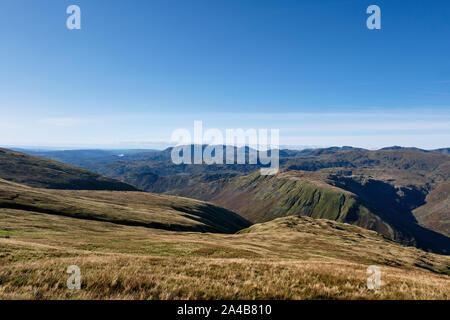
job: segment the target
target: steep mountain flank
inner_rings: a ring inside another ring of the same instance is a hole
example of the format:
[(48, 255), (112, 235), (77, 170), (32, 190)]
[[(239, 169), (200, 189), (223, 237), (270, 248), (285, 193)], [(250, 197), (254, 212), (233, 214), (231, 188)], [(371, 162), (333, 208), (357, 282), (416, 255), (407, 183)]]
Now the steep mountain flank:
[(419, 207), (413, 211), (414, 215), (419, 223), (420, 224), (425, 227), (443, 234), (450, 237), (450, 183), (441, 186), (430, 192), (425, 199), (425, 204)]
[(389, 227), (362, 205), (354, 194), (330, 184), (331, 180), (328, 180), (325, 174), (297, 171), (281, 172), (274, 176), (262, 176), (258, 173), (206, 183), (179, 190), (175, 190), (169, 193), (200, 199), (206, 199), (237, 212), (254, 223), (269, 221), (283, 216), (294, 215), (303, 215), (315, 218), (323, 218), (360, 225), (369, 229), (376, 229), (387, 235), (393, 235)]
[(201, 184), (184, 189), (171, 191), (170, 193), (210, 201), (238, 213), (247, 219), (255, 223), (269, 221), (279, 217), (294, 215), (308, 216), (314, 218), (322, 218), (349, 223), (368, 229), (374, 230), (390, 239), (406, 244), (446, 254), (450, 249), (450, 238), (422, 227), (417, 222), (411, 210), (424, 204), (425, 195), (419, 190), (411, 189), (405, 187), (398, 189), (387, 183), (373, 179), (363, 180), (357, 180), (361, 177), (346, 177), (330, 175), (324, 172), (317, 172), (295, 171), (289, 170), (274, 176), (262, 176), (257, 173)]

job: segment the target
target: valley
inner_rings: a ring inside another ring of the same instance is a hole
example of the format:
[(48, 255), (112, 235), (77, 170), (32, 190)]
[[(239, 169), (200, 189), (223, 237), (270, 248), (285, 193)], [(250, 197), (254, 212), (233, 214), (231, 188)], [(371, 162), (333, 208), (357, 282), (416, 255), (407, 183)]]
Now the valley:
[(170, 148), (159, 152), (146, 152), (129, 154), (116, 161), (89, 162), (85, 167), (112, 178), (117, 179), (146, 191), (182, 196), (210, 202), (235, 212), (254, 223), (263, 222), (288, 215), (303, 215), (318, 218), (325, 218), (357, 225), (378, 232), (391, 239), (401, 243), (440, 253), (448, 253), (450, 246), (448, 228), (450, 217), (450, 211), (445, 209), (448, 194), (445, 186), (450, 182), (450, 159), (444, 149), (430, 151), (412, 148), (391, 147), (373, 151), (350, 147), (280, 151), (280, 172), (275, 176), (261, 176), (256, 172), (261, 165), (173, 165), (170, 159)]

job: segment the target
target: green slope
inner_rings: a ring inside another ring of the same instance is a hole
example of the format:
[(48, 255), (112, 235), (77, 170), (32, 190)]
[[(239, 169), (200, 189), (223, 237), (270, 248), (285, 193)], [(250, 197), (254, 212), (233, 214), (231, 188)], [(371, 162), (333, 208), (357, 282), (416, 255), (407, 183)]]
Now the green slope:
[(370, 179), (361, 181), (355, 178), (337, 178), (324, 172), (291, 171), (280, 172), (274, 176), (262, 176), (257, 173), (202, 184), (170, 192), (174, 194), (210, 201), (233, 211), (255, 223), (269, 221), (283, 216), (296, 215), (308, 216), (314, 218), (323, 218), (353, 224), (367, 229), (374, 230), (390, 239), (406, 244), (441, 253), (448, 253), (450, 249), (450, 238), (427, 229), (417, 224), (411, 212), (406, 205), (400, 201), (396, 189), (390, 185), (379, 181)]
[[(258, 173), (201, 184), (187, 188), (172, 191), (171, 193), (193, 198), (206, 199), (240, 213), (241, 215), (255, 223), (264, 222), (287, 215), (304, 215), (316, 218), (322, 218), (345, 222), (354, 223), (370, 229), (379, 224), (378, 230), (383, 226), (383, 222), (360, 203), (355, 195), (342, 189), (332, 186), (323, 174), (294, 171), (280, 173), (274, 176), (262, 176)], [(384, 225), (385, 234), (389, 235), (389, 227)]]

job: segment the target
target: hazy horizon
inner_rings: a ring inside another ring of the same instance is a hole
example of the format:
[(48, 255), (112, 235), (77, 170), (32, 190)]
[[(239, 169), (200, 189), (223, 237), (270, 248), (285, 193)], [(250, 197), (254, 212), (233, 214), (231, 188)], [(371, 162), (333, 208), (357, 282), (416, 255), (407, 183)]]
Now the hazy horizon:
[[(38, 145), (34, 146), (26, 145), (0, 145), (0, 148), (15, 150), (44, 151), (69, 151), (92, 150), (114, 151), (135, 150), (149, 151), (150, 150), (161, 151), (175, 146), (174, 144), (166, 143), (168, 144), (154, 145), (150, 144), (146, 146), (139, 146), (125, 145), (121, 146), (107, 145), (83, 145), (61, 146)], [(344, 145), (316, 146), (318, 145), (280, 145), (278, 149), (283, 150), (296, 150), (317, 149), (332, 148), (336, 147), (338, 148), (349, 147), (370, 150), (379, 150), (385, 148), (391, 148), (395, 147), (406, 148), (415, 148), (430, 151), (440, 149), (445, 149), (450, 147), (445, 147), (429, 149), (425, 148), (420, 148), (412, 146), (388, 145), (378, 148), (367, 148)]]

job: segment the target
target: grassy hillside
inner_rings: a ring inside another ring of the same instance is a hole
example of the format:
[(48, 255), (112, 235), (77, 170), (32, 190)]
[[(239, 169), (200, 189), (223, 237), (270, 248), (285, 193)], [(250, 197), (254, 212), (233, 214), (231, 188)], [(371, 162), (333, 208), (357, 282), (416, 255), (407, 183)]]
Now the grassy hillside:
[(166, 176), (162, 176), (152, 173), (150, 169), (148, 172), (147, 169), (133, 170), (130, 171), (126, 170), (121, 174), (114, 177), (126, 182), (142, 190), (150, 192), (163, 193), (172, 190), (194, 186), (200, 183), (215, 181), (220, 179), (237, 176), (239, 174), (233, 173), (211, 173), (189, 174), (179, 174)]
[[(0, 299), (264, 299), (450, 299), (450, 258), (424, 252), (414, 248), (401, 246), (365, 229), (327, 220), (292, 217), (280, 218), (265, 224), (252, 226), (239, 234), (177, 232), (99, 221), (93, 221), (37, 212), (2, 208), (0, 212)], [(366, 286), (367, 268), (370, 264), (381, 267), (381, 290), (368, 290)], [(71, 265), (78, 265), (81, 271), (81, 290), (66, 290), (67, 267)]]
[(171, 230), (233, 233), (251, 224), (235, 213), (204, 202), (177, 197), (138, 192), (53, 190), (33, 188), (0, 179), (0, 208), (9, 208), (37, 213), (64, 216), (80, 219), (103, 221), (124, 225), (130, 225)]
[(350, 222), (355, 221), (370, 213), (364, 208), (359, 206), (354, 195), (342, 189), (334, 187), (327, 182), (326, 175), (315, 173), (297, 171), (281, 172), (275, 176), (262, 176), (258, 173), (226, 179), (173, 191), (173, 193), (189, 197), (203, 199), (207, 198), (214, 202), (238, 211), (248, 219), (256, 223), (269, 221), (282, 216), (303, 214), (316, 218), (332, 219), (342, 222)]
[[(210, 201), (238, 213), (253, 222), (263, 222), (287, 215), (301, 215), (317, 218), (324, 218), (349, 223), (378, 232), (389, 238), (406, 244), (441, 253), (449, 253), (450, 247), (450, 238), (422, 227), (417, 224), (410, 207), (412, 201), (416, 201), (417, 197), (413, 190), (401, 189), (403, 198), (398, 195), (398, 190), (390, 185), (381, 181), (371, 179), (361, 180), (360, 176), (352, 177), (333, 176), (325, 172), (313, 172), (288, 170), (273, 176), (262, 176), (257, 173), (201, 184), (183, 189), (171, 191), (170, 193)], [(420, 201), (416, 205), (421, 205)]]
[[(175, 165), (170, 162), (170, 149), (159, 152), (137, 153), (123, 156), (122, 160), (105, 163), (93, 163), (93, 169), (108, 176), (122, 180), (146, 191), (176, 194), (212, 202), (239, 213), (256, 223), (287, 215), (297, 214), (348, 222), (377, 231), (389, 237), (410, 245), (442, 251), (449, 251), (448, 238), (435, 232), (449, 236), (448, 230), (449, 212), (447, 207), (448, 189), (444, 186), (450, 182), (450, 156), (415, 148), (390, 147), (375, 151), (346, 147), (332, 148), (304, 150), (300, 151), (280, 150), (282, 170), (287, 171), (275, 179), (248, 175), (259, 165)], [(303, 171), (302, 177), (292, 177)]]
[(28, 155), (18, 152), (0, 148), (0, 178), (34, 187), (59, 189), (96, 190), (111, 190), (136, 191), (137, 188), (125, 183), (109, 178), (104, 177), (98, 174), (79, 168), (73, 166), (39, 157)]

